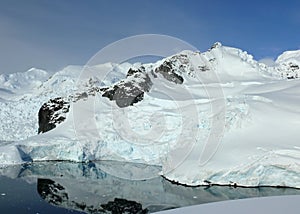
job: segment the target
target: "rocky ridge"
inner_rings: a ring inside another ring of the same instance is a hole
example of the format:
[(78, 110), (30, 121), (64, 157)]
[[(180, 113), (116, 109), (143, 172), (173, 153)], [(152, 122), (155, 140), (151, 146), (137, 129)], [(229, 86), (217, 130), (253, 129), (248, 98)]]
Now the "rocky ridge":
[[(168, 81), (172, 84), (184, 84), (185, 79), (194, 77), (196, 72), (210, 72), (211, 69), (217, 66), (216, 58), (212, 57), (215, 54), (219, 52), (223, 52), (221, 43), (217, 42), (206, 52), (202, 54), (198, 52), (183, 52), (166, 58), (154, 64), (143, 64), (138, 67), (133, 67), (128, 70), (125, 78), (109, 86), (105, 87), (99, 86), (99, 82), (95, 81), (91, 78), (87, 84), (84, 91), (76, 93), (67, 97), (59, 97), (53, 98), (43, 104), (38, 113), (39, 123), (38, 133), (50, 131), (65, 120), (70, 108), (70, 104), (78, 101), (79, 100), (86, 100), (90, 96), (100, 95), (107, 98), (112, 101), (114, 101), (119, 108), (125, 108), (141, 102), (144, 98), (144, 94), (149, 92), (153, 84), (153, 79), (162, 78)], [(278, 74), (283, 79), (295, 79), (300, 77), (300, 63), (294, 60), (280, 60), (278, 65), (269, 69)], [(267, 69), (266, 66), (258, 63), (252, 59), (253, 57), (245, 52), (241, 52), (238, 54), (242, 60), (252, 64), (252, 66), (259, 66), (263, 71)], [(191, 54), (200, 58), (199, 62), (195, 64), (191, 59)], [(204, 55), (208, 59), (202, 60)]]

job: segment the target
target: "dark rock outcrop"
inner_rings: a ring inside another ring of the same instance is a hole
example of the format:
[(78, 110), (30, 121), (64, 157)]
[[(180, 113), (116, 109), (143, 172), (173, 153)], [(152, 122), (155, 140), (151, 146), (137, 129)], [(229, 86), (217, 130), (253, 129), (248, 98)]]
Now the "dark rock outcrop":
[(296, 79), (300, 78), (300, 65), (296, 64), (292, 62), (288, 62), (290, 63), (283, 63), (281, 68), (279, 70), (281, 73), (281, 77), (285, 79), (285, 78), (288, 79)]
[(103, 93), (102, 96), (105, 97), (109, 98), (110, 100), (114, 100), (118, 106), (118, 107), (122, 108), (127, 107), (143, 100), (144, 94), (145, 92), (149, 92), (153, 83), (152, 82), (148, 74), (144, 72), (143, 67), (141, 67), (141, 68), (137, 70), (131, 69), (128, 71), (126, 79), (119, 82), (110, 87), (100, 89)]
[(157, 68), (155, 70), (156, 73), (160, 73), (163, 77), (169, 81), (173, 82), (177, 84), (182, 84), (184, 80), (182, 76), (178, 75), (175, 71), (174, 66), (172, 62), (173, 61), (164, 61), (163, 64), (162, 64)]
[(207, 50), (210, 51), (217, 48), (221, 47), (223, 45), (219, 42), (216, 42)]
[(47, 102), (43, 104), (38, 113), (38, 118), (39, 126), (38, 133), (43, 133), (51, 130), (56, 127), (56, 125), (61, 123), (62, 122), (66, 119), (66, 113), (69, 112), (70, 105), (68, 101), (67, 101), (61, 97), (51, 99)]
[(295, 79), (299, 78), (300, 70), (300, 69), (299, 65), (298, 65), (294, 63), (289, 63), (288, 66), (288, 71), (289, 71), (287, 75), (287, 78), (290, 79)]

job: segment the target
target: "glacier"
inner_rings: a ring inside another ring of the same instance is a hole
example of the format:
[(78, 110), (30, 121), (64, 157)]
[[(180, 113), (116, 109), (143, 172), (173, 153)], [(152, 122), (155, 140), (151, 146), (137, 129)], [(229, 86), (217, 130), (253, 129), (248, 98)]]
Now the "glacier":
[[(83, 66), (70, 66), (52, 75), (43, 70), (33, 69), (21, 74), (0, 75), (0, 104), (1, 112), (0, 167), (4, 168), (8, 165), (55, 160), (82, 162), (109, 160), (138, 163), (161, 166), (161, 170), (157, 174), (169, 180), (190, 186), (207, 185), (272, 186), (283, 186), (300, 188), (300, 139), (299, 135), (300, 121), (299, 103), (300, 97), (300, 67), (299, 51), (288, 51), (279, 56), (274, 66), (268, 66), (258, 62), (246, 52), (239, 49), (216, 43), (210, 50), (203, 52), (184, 51), (153, 63), (124, 63), (120, 64), (110, 63), (89, 67)], [(69, 111), (64, 113), (64, 119), (55, 125), (53, 129), (40, 134), (37, 133), (39, 128), (38, 113), (42, 105), (51, 99), (61, 97), (70, 103)], [(116, 98), (116, 93), (122, 99), (132, 92), (127, 86), (133, 87), (140, 97), (136, 100), (130, 100), (120, 107)], [(149, 76), (152, 85), (148, 91), (140, 87), (145, 75)], [(105, 79), (97, 79), (97, 73), (111, 71)], [(129, 74), (130, 68), (135, 71)]]

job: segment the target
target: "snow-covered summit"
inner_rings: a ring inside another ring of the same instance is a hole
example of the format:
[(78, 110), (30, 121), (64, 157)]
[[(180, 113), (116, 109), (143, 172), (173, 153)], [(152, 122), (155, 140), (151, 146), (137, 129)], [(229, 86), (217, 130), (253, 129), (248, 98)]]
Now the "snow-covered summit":
[[(18, 81), (3, 75), (0, 84), (1, 91), (0, 114), (2, 122), (0, 126), (1, 140), (6, 142), (0, 144), (0, 159), (2, 164), (12, 164), (30, 161), (61, 160), (77, 161), (114, 160), (158, 165), (162, 166), (162, 175), (171, 180), (190, 185), (213, 184), (229, 184), (234, 183), (247, 186), (276, 185), (300, 187), (299, 148), (300, 139), (298, 134), (300, 117), (298, 106), (300, 86), (298, 76), (298, 57), (293, 57), (293, 64), (286, 63), (289, 57), (282, 57), (277, 66), (269, 67), (256, 61), (245, 51), (217, 43), (204, 53), (185, 51), (165, 58), (154, 63), (144, 64), (138, 63), (133, 65), (129, 63), (118, 64), (110, 63), (89, 67), (85, 66), (70, 66), (50, 76), (45, 72), (30, 71), (24, 76), (18, 76)], [(30, 75), (34, 75), (32, 86), (22, 92), (23, 79), (30, 82)], [(200, 157), (210, 154), (205, 164), (199, 164)], [(108, 72), (104, 79), (99, 78), (101, 72)], [(10, 92), (19, 96), (10, 96)]]
[(284, 63), (288, 63), (290, 62), (298, 64), (300, 63), (300, 50), (295, 50), (291, 51), (286, 51), (281, 54), (276, 60), (277, 63), (279, 64)]
[(21, 72), (10, 74), (1, 74), (0, 77), (0, 89), (5, 90), (8, 92), (19, 94), (32, 93), (34, 89), (40, 85), (47, 80), (48, 77), (50, 76), (49, 73), (43, 70), (34, 68), (32, 68), (25, 72)]
[(282, 73), (281, 74), (282, 77), (290, 79), (299, 78), (300, 76), (300, 50), (295, 50), (293, 51), (287, 51), (282, 54), (277, 58), (276, 62), (278, 65), (277, 70)]

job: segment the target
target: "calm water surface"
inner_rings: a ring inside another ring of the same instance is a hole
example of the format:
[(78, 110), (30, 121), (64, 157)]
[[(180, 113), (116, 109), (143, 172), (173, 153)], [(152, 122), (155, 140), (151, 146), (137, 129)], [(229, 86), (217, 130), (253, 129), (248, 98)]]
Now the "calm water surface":
[(273, 188), (269, 187), (257, 188), (239, 188), (214, 186), (210, 187), (187, 187), (173, 184), (159, 176), (156, 176), (160, 169), (159, 167), (149, 166), (141, 164), (134, 164), (106, 161), (91, 163), (53, 162), (41, 162), (0, 168), (0, 203), (1, 213), (5, 214), (10, 213), (53, 213), (57, 214), (64, 213), (150, 213), (179, 207), (219, 201), (256, 197), (300, 194), (300, 190), (289, 188)]

